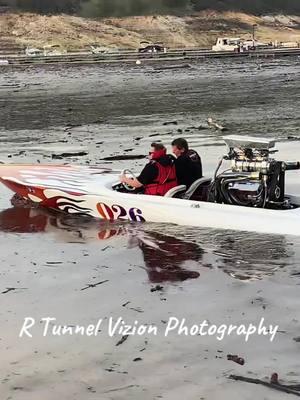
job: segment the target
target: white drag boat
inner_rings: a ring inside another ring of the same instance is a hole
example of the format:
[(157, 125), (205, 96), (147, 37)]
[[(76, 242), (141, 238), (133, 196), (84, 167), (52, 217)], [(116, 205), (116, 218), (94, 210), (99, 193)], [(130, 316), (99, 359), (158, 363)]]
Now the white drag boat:
[[(44, 207), (54, 209), (76, 215), (89, 216), (106, 220), (119, 220), (139, 222), (153, 222), (210, 228), (246, 231), (275, 234), (281, 234), (300, 235), (300, 197), (284, 195), (284, 199), (280, 199), (279, 187), (274, 187), (274, 193), (279, 197), (277, 202), (271, 199), (270, 191), (265, 191), (267, 182), (264, 173), (256, 175), (251, 172), (251, 180), (248, 173), (239, 172), (235, 183), (232, 178), (234, 169), (233, 163), (241, 163), (241, 154), (236, 153), (230, 159), (232, 163), (232, 168), (229, 175), (226, 169), (225, 174), (216, 175), (212, 180), (203, 178), (187, 191), (182, 186), (173, 189), (163, 197), (146, 195), (120, 191), (118, 184), (119, 174), (110, 170), (93, 167), (46, 165), (0, 165), (0, 181), (18, 195)], [(251, 206), (228, 204), (222, 199), (201, 201), (201, 197), (194, 199), (194, 194), (200, 189), (213, 187), (215, 193), (215, 182), (222, 178), (222, 188), (227, 186), (229, 192), (234, 191), (235, 195), (230, 197), (228, 201), (236, 198), (236, 192), (241, 189), (237, 185), (247, 185), (246, 191), (247, 202), (253, 201)], [(252, 168), (250, 164), (255, 162), (255, 168), (263, 168), (265, 172), (269, 169), (265, 160), (258, 161), (257, 155), (255, 160), (243, 159), (249, 172)], [(228, 143), (231, 150), (237, 147), (236, 141), (245, 141), (245, 138), (231, 136)], [(247, 149), (259, 147), (257, 143), (258, 138), (247, 138)], [(285, 169), (298, 169), (300, 163), (294, 163), (288, 168), (285, 162)], [(257, 185), (261, 185), (254, 194), (252, 192)], [(273, 143), (268, 140), (268, 144), (271, 148)], [(263, 196), (262, 203), (257, 199)], [(231, 182), (226, 183), (229, 177)], [(263, 141), (265, 147), (267, 141)], [(273, 209), (268, 208), (271, 204)]]

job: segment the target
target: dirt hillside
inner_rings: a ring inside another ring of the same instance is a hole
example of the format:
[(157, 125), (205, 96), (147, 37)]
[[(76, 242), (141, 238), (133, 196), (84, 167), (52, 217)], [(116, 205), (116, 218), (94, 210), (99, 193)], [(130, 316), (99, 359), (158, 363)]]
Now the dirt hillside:
[(181, 17), (171, 16), (159, 16), (116, 18), (94, 20), (65, 15), (53, 16), (45, 16), (29, 13), (21, 14), (9, 13), (0, 15), (0, 52), (2, 47), (22, 48), (27, 45), (34, 46), (41, 46), (53, 44), (59, 44), (68, 50), (85, 48), (92, 43), (98, 43), (104, 46), (122, 48), (138, 48), (141, 41), (163, 42), (167, 47), (210, 47), (220, 35), (229, 35), (250, 37), (253, 24), (257, 24), (257, 37), (264, 41), (300, 41), (300, 17), (279, 15), (259, 17), (235, 12), (224, 12), (206, 11), (190, 16)]

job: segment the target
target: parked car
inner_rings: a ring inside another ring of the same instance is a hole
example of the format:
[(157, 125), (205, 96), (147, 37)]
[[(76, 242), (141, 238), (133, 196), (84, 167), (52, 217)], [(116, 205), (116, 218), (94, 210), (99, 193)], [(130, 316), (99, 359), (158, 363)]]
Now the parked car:
[(110, 51), (110, 49), (106, 47), (99, 44), (92, 44), (90, 47), (92, 53), (95, 54), (99, 54), (106, 53)]
[(32, 57), (39, 56), (43, 56), (44, 54), (43, 50), (37, 48), (33, 48), (27, 47), (25, 51), (26, 56)]
[(44, 56), (59, 56), (63, 55), (67, 53), (67, 51), (59, 45), (46, 45), (48, 46), (44, 46)]
[(166, 47), (163, 46), (158, 44), (150, 44), (143, 47), (139, 48), (139, 53), (160, 53), (158, 52), (166, 53), (167, 50)]

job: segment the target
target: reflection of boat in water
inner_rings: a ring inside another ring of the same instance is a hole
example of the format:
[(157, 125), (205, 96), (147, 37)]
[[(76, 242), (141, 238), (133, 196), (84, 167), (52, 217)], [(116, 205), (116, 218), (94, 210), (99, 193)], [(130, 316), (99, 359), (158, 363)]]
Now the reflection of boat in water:
[(41, 210), (39, 210), (28, 208), (20, 208), (16, 207), (7, 209), (0, 212), (0, 230), (3, 232), (28, 233), (41, 232), (45, 232), (48, 222), (48, 218), (46, 213)]
[(23, 233), (54, 233), (57, 239), (71, 243), (84, 243), (95, 240), (107, 241), (114, 240), (118, 237), (122, 237), (129, 241), (129, 248), (139, 248), (142, 252), (145, 265), (145, 269), (148, 275), (150, 282), (157, 283), (167, 281), (183, 281), (189, 279), (194, 279), (200, 276), (199, 272), (190, 270), (187, 264), (191, 261), (200, 262), (204, 251), (197, 244), (186, 242), (171, 236), (164, 235), (154, 232), (145, 232), (138, 226), (126, 224), (115, 224), (98, 222), (94, 220), (75, 217), (63, 214), (54, 213), (50, 213), (46, 210), (38, 208), (34, 209), (30, 208), (14, 207), (0, 212), (0, 231), (4, 232)]
[(112, 248), (126, 245), (130, 249), (139, 249), (142, 253), (144, 264), (144, 268), (148, 275), (150, 282), (159, 283), (167, 281), (175, 282), (198, 278), (201, 273), (215, 266), (235, 279), (247, 281), (261, 279), (272, 275), (278, 270), (289, 265), (293, 266), (295, 250), (294, 242), (289, 241), (283, 236), (269, 236), (245, 233), (199, 230), (192, 228), (178, 227), (174, 226), (168, 228), (163, 225), (147, 225), (104, 222), (60, 213), (51, 213), (46, 210), (38, 208), (33, 209), (20, 207), (15, 207), (0, 212), (0, 232), (25, 233), (40, 233), (44, 232), (54, 236), (56, 240), (67, 243), (87, 243), (100, 240), (108, 243)]
[(0, 231), (4, 232), (27, 233), (43, 232), (51, 234), (53, 233), (58, 240), (69, 243), (86, 243), (95, 240), (107, 240), (115, 236), (125, 235), (126, 231), (121, 224), (108, 224), (95, 221), (90, 218), (78, 217), (55, 212), (51, 212), (45, 209), (40, 208), (20, 207), (13, 207), (0, 212)]
[(139, 233), (136, 235), (136, 239), (143, 254), (145, 264), (148, 275), (151, 282), (160, 283), (164, 281), (184, 281), (190, 279), (194, 279), (200, 276), (200, 272), (189, 269), (185, 262), (193, 262), (198, 263), (197, 269), (198, 269), (204, 253), (202, 249), (199, 245), (176, 238), (172, 236), (168, 236), (155, 232), (143, 232), (143, 234)]

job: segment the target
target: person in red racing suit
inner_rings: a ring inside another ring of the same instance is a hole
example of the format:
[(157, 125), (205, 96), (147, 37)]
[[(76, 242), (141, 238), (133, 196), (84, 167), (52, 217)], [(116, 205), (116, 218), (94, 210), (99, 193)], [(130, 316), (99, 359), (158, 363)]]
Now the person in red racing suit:
[(177, 182), (176, 171), (173, 156), (167, 155), (166, 148), (160, 143), (152, 143), (151, 148), (151, 152), (149, 153), (150, 161), (144, 168), (138, 177), (134, 179), (123, 176), (120, 177), (120, 181), (129, 185), (135, 188), (144, 188), (144, 194), (163, 196), (171, 189), (177, 186)]

